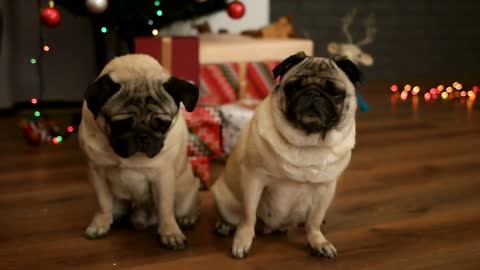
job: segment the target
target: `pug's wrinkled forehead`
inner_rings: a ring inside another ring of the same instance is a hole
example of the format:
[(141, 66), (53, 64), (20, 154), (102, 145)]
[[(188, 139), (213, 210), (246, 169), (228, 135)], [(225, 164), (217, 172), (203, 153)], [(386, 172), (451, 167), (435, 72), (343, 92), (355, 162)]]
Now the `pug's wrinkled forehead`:
[(193, 111), (196, 105), (198, 98), (198, 88), (194, 85), (184, 80), (175, 77), (168, 73), (156, 60), (149, 56), (138, 54), (133, 54), (115, 58), (107, 64), (96, 81), (89, 86), (85, 94), (85, 99), (90, 110), (93, 114), (95, 118), (101, 113), (109, 115), (115, 114), (122, 111), (129, 110), (133, 112), (145, 111), (146, 110), (160, 112), (171, 116), (175, 115), (178, 111), (180, 103), (184, 104), (187, 111)]
[(328, 58), (307, 56), (304, 52), (300, 52), (288, 57), (273, 69), (274, 78), (280, 77), (280, 87), (282, 87), (285, 82), (292, 79), (307, 79), (320, 78), (334, 80), (341, 80), (346, 79), (351, 81), (353, 85), (354, 85), (360, 82), (362, 77), (361, 73), (355, 64), (346, 58)]
[(179, 108), (172, 96), (167, 92), (163, 86), (163, 82), (159, 80), (152, 80), (143, 76), (141, 76), (134, 79), (130, 79), (126, 81), (116, 81), (121, 85), (121, 89), (107, 101), (104, 105), (103, 113), (110, 117), (123, 113), (128, 114), (133, 114), (137, 116), (143, 115), (152, 112), (173, 118), (177, 113)]

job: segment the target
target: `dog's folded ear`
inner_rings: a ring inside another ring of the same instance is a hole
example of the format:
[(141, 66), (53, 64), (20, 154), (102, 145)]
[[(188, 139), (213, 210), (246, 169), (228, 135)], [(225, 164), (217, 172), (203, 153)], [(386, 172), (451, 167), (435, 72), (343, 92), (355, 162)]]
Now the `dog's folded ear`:
[(95, 119), (96, 119), (101, 109), (106, 102), (116, 93), (120, 90), (121, 84), (114, 82), (108, 74), (102, 76), (90, 85), (88, 87), (85, 93), (84, 97), (87, 103), (87, 107), (93, 114)]
[(196, 106), (199, 96), (199, 91), (198, 87), (185, 80), (180, 79), (172, 76), (163, 84), (164, 89), (171, 95), (179, 107), (180, 102), (182, 102), (188, 112), (192, 112)]
[(347, 76), (354, 85), (363, 81), (363, 75), (362, 73), (357, 66), (352, 61), (345, 57), (341, 57), (341, 58), (334, 59), (334, 60), (336, 64)]
[(273, 74), (275, 79), (280, 76), (282, 76), (291, 68), (302, 61), (307, 57), (305, 53), (302, 51), (290, 56), (285, 59), (273, 69)]

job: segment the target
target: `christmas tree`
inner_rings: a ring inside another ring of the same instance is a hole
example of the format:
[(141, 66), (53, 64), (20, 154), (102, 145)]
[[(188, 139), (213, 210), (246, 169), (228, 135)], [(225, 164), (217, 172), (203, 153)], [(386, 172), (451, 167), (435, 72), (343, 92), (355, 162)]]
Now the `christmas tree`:
[(54, 2), (79, 16), (89, 16), (92, 20), (95, 34), (97, 59), (97, 65), (99, 69), (108, 61), (115, 56), (126, 54), (133, 51), (133, 41), (134, 37), (139, 36), (152, 35), (152, 29), (160, 29), (178, 21), (182, 21), (194, 19), (203, 16), (225, 9), (227, 4), (225, 0), (117, 0), (57, 0)]

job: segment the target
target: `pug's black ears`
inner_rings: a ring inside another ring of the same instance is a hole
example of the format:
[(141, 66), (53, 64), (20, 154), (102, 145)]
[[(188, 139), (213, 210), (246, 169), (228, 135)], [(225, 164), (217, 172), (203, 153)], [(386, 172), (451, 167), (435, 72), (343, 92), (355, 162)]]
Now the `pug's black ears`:
[(90, 85), (88, 87), (85, 93), (84, 97), (87, 103), (87, 107), (93, 114), (95, 119), (96, 119), (101, 109), (106, 102), (116, 93), (120, 90), (121, 84), (114, 82), (108, 74), (102, 76)]
[(163, 84), (164, 89), (171, 95), (179, 107), (180, 102), (182, 102), (188, 112), (192, 112), (195, 108), (199, 97), (199, 91), (198, 87), (185, 80), (180, 79), (172, 76)]
[(357, 66), (350, 60), (347, 58), (344, 57), (335, 59), (334, 60), (336, 64), (347, 76), (354, 85), (363, 81), (363, 75), (362, 73)]
[(280, 76), (282, 76), (291, 68), (302, 61), (306, 58), (307, 58), (306, 54), (302, 51), (290, 56), (285, 59), (273, 69), (274, 80), (275, 79)]

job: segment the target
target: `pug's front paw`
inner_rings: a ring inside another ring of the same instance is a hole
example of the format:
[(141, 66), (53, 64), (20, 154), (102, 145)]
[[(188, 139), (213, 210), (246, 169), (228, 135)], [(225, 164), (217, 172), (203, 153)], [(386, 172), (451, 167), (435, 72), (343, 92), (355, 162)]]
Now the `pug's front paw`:
[(247, 257), (247, 256), (249, 252), (253, 241), (254, 235), (254, 228), (244, 227), (238, 227), (236, 232), (234, 238), (233, 244), (231, 252), (232, 256), (237, 259), (241, 259)]
[(88, 239), (97, 239), (105, 237), (109, 231), (111, 225), (113, 221), (113, 219), (112, 215), (98, 214), (96, 214), (93, 219), (89, 226), (85, 229), (84, 234), (84, 236)]
[(160, 240), (163, 246), (169, 249), (174, 250), (182, 250), (186, 248), (187, 244), (186, 238), (179, 228), (177, 224), (173, 225), (163, 226), (160, 228), (158, 232)]
[(314, 256), (333, 258), (336, 257), (337, 253), (336, 249), (330, 242), (326, 241), (323, 242), (311, 244), (309, 242), (308, 246), (310, 250), (310, 253)]

